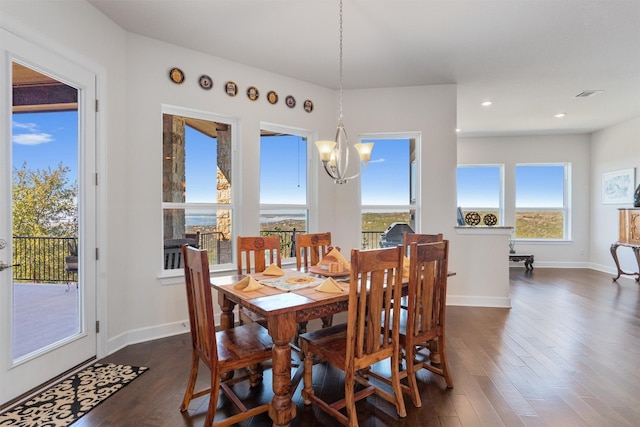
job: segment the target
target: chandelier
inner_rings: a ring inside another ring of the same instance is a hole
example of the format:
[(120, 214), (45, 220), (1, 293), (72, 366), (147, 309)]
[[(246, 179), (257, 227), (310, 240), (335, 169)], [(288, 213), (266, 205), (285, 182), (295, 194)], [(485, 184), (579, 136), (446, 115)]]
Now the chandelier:
[(320, 140), (315, 142), (319, 153), (320, 159), (328, 175), (333, 179), (335, 184), (344, 184), (349, 180), (357, 177), (366, 167), (370, 159), (374, 143), (358, 143), (353, 145), (359, 155), (361, 164), (358, 173), (348, 177), (346, 175), (348, 169), (349, 159), (349, 146), (347, 134), (343, 122), (343, 0), (340, 0), (339, 5), (339, 104), (338, 124), (336, 132), (335, 141), (327, 140)]

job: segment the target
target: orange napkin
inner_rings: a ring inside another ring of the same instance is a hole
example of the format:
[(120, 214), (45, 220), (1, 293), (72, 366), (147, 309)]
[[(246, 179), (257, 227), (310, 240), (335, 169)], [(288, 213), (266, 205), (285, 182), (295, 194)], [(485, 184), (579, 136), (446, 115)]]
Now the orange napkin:
[(335, 293), (340, 293), (344, 292), (342, 288), (333, 278), (330, 277), (323, 281), (324, 282), (315, 288), (315, 289), (322, 292)]
[(251, 276), (247, 276), (237, 283), (233, 285), (234, 289), (240, 290), (243, 292), (248, 292), (258, 290), (265, 286), (261, 284), (252, 277)]
[(403, 276), (402, 274), (403, 280), (407, 280), (409, 278), (410, 268), (410, 262), (409, 258), (405, 255), (403, 259)]
[(335, 262), (342, 263), (344, 267), (344, 270), (349, 271), (350, 269), (350, 264), (344, 257), (337, 248), (333, 248), (330, 252), (325, 255), (322, 260), (318, 264), (318, 266), (325, 265)]
[(272, 276), (282, 276), (285, 274), (283, 270), (275, 264), (271, 264), (268, 268), (263, 271), (264, 276), (265, 275)]

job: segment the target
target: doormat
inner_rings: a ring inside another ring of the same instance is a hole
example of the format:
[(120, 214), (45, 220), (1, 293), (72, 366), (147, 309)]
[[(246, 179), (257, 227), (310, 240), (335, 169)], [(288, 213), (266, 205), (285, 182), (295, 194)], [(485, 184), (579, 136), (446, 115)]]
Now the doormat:
[(0, 426), (41, 427), (64, 427), (71, 424), (131, 382), (147, 370), (147, 367), (137, 367), (122, 365), (96, 363), (48, 388), (27, 401), (0, 414)]

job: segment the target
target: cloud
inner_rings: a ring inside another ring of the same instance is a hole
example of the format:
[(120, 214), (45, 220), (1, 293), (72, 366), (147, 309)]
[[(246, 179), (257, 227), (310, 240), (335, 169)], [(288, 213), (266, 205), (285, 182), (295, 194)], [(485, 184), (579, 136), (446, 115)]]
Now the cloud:
[(385, 162), (385, 159), (384, 158), (380, 158), (380, 159), (371, 160), (370, 163), (380, 163)]
[(27, 131), (27, 133), (14, 134), (12, 139), (14, 143), (22, 145), (37, 145), (51, 142), (54, 140), (51, 134), (39, 132), (38, 124), (34, 123), (23, 123), (14, 121), (12, 124), (14, 129), (18, 129)]
[(32, 133), (28, 134), (13, 134), (13, 142), (17, 144), (24, 145), (37, 145), (52, 142), (53, 140), (52, 135), (45, 133)]

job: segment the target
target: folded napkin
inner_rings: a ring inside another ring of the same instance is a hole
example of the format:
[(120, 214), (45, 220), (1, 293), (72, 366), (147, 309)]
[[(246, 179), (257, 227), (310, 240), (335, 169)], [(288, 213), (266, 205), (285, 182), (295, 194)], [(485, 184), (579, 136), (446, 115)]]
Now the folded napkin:
[(261, 284), (252, 277), (248, 276), (241, 280), (237, 283), (233, 285), (234, 289), (240, 290), (243, 292), (248, 292), (258, 290), (265, 286)]
[(409, 278), (410, 268), (410, 261), (408, 257), (406, 256), (404, 256), (403, 261), (403, 279), (407, 279)]
[(324, 282), (315, 288), (315, 289), (322, 292), (335, 293), (340, 293), (344, 292), (342, 288), (333, 278), (330, 277), (323, 281)]
[(337, 248), (333, 248), (326, 254), (318, 264), (318, 266), (327, 265), (337, 262), (340, 263), (344, 266), (344, 270), (350, 270), (350, 264), (344, 257)]
[(275, 264), (271, 264), (268, 268), (263, 271), (264, 276), (265, 275), (272, 276), (282, 276), (285, 274), (283, 270)]

